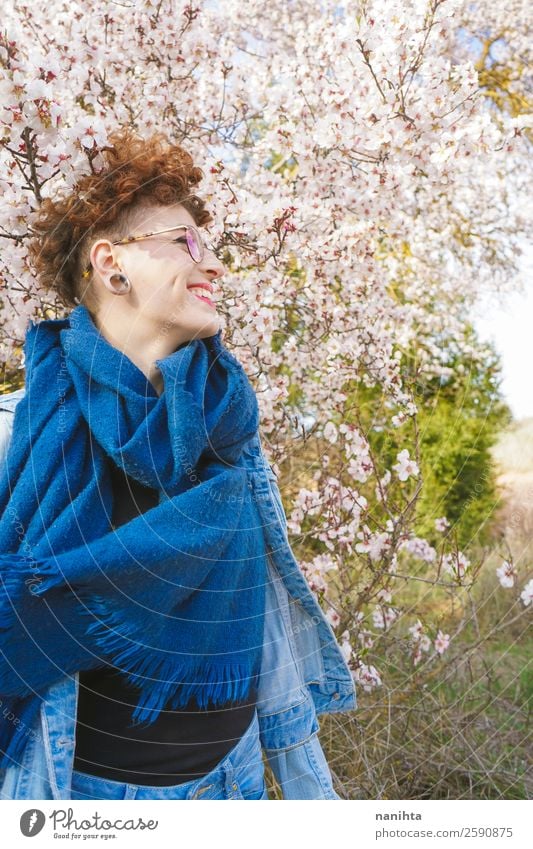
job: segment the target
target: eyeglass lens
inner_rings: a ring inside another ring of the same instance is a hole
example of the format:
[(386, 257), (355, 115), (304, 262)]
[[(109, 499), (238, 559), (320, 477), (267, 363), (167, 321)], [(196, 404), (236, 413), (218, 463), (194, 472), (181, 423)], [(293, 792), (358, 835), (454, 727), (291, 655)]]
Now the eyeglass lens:
[(199, 262), (201, 261), (203, 254), (203, 245), (199, 242), (199, 237), (194, 229), (188, 228), (186, 231), (186, 236), (188, 248), (191, 256), (194, 261)]

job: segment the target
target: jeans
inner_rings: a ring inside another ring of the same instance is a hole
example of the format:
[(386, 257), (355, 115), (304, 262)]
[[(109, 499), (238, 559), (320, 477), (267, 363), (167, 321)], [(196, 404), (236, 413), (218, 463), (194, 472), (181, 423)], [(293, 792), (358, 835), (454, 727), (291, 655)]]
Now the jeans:
[(170, 786), (155, 786), (124, 783), (91, 775), (74, 770), (72, 776), (71, 800), (106, 799), (137, 799), (141, 800), (200, 799), (268, 800), (265, 780), (257, 712), (247, 730), (231, 751), (211, 772), (199, 779)]

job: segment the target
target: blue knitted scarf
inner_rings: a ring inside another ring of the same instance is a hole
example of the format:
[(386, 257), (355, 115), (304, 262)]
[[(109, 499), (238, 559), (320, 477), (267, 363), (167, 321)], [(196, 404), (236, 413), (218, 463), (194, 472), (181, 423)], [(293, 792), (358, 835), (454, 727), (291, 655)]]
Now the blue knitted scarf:
[[(217, 335), (187, 342), (156, 363), (163, 376), (164, 390), (160, 396), (140, 369), (102, 336), (82, 304), (63, 319), (30, 323), (25, 340), (26, 393), (15, 409), (13, 436), (0, 478), (0, 746), (0, 769), (19, 757), (47, 687), (64, 676), (110, 664), (119, 668), (139, 691), (133, 722), (152, 723), (163, 707), (180, 708), (194, 697), (200, 707), (242, 701), (257, 683), (262, 650), (267, 552), (259, 514), (248, 484), (248, 472), (238, 463), (245, 445), (257, 432), (260, 420), (256, 396), (241, 365)], [(113, 506), (110, 463), (122, 468), (132, 478), (161, 492), (158, 505), (115, 530), (110, 526)]]

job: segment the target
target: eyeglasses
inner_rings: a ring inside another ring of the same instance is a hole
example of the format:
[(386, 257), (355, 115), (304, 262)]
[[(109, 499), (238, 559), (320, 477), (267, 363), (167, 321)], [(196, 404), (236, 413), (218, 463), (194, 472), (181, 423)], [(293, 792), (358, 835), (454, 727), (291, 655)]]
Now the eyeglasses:
[[(199, 232), (193, 225), (175, 225), (174, 227), (168, 228), (158, 231), (151, 232), (136, 236), (128, 236), (116, 241), (112, 242), (113, 245), (125, 245), (176, 230), (185, 230), (185, 235), (175, 239), (167, 240), (169, 243), (182, 244), (186, 245), (189, 254), (195, 263), (199, 263), (203, 260), (206, 250), (210, 250), (216, 253), (215, 249), (211, 246), (206, 245)], [(88, 277), (91, 272), (92, 266), (89, 264), (83, 273), (82, 277)]]

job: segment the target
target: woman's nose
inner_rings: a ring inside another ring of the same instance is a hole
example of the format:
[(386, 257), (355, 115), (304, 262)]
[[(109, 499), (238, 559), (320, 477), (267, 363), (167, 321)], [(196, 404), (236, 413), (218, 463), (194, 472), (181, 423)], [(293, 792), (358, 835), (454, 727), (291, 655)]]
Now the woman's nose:
[(206, 250), (204, 257), (200, 264), (204, 271), (214, 279), (223, 275), (226, 270), (223, 264), (211, 250)]

